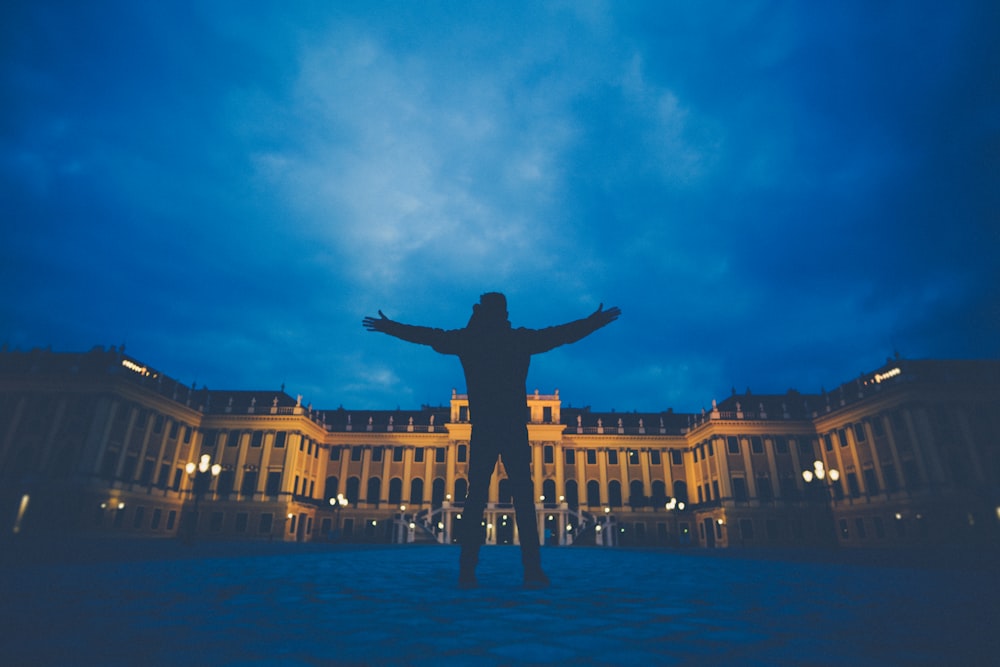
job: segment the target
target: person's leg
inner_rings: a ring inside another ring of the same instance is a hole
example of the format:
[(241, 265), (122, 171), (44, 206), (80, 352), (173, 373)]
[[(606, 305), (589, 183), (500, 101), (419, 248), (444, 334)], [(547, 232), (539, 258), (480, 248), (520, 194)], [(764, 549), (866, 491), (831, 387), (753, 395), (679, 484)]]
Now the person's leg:
[(510, 480), (521, 550), (522, 563), (524, 567), (524, 582), (526, 587), (537, 588), (547, 586), (549, 582), (541, 567), (538, 528), (535, 510), (534, 493), (530, 467), (531, 451), (527, 438), (527, 430), (512, 435), (501, 456), (507, 475)]
[(483, 541), (483, 533), (481, 526), (483, 515), (488, 499), (490, 481), (498, 456), (497, 451), (488, 437), (477, 436), (474, 425), (469, 457), (469, 482), (468, 493), (463, 507), (461, 528), (458, 537), (461, 546), (459, 584), (463, 588), (476, 587), (475, 569), (478, 562), (478, 553)]

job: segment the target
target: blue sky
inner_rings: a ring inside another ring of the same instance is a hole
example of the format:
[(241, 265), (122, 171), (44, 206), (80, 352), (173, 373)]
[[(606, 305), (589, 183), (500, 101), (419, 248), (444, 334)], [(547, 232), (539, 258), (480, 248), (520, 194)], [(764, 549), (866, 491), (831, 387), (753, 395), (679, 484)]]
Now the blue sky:
[(0, 343), (75, 351), (125, 342), (131, 355), (183, 382), (216, 389), (274, 389), (281, 385), (319, 408), (408, 408), (447, 402), (452, 387), (465, 389), (457, 360), (362, 330), (361, 318), (382, 309), (395, 320), (447, 328), (463, 327), (480, 292), (504, 291), (514, 326), (540, 327), (585, 316), (601, 303), (622, 307), (622, 319), (592, 337), (534, 360), (528, 390), (560, 391), (565, 404), (599, 409), (695, 411), (737, 390), (817, 392), (875, 369), (896, 351), (908, 358), (1000, 357), (1000, 49), (995, 38), (1000, 15), (996, 2), (298, 3), (7, 2), (0, 11)]

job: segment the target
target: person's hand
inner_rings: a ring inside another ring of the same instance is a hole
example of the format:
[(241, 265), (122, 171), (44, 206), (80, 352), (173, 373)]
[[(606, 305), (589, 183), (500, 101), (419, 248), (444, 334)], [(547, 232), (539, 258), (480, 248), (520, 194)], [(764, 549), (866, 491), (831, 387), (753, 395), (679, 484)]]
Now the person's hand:
[(595, 312), (590, 315), (590, 319), (594, 320), (600, 326), (604, 326), (616, 320), (621, 315), (621, 310), (617, 307), (612, 307), (607, 310), (603, 310), (603, 302)]
[(386, 317), (380, 309), (378, 312), (379, 317), (365, 317), (363, 320), (363, 325), (366, 330), (376, 332), (386, 332), (388, 325), (393, 321)]

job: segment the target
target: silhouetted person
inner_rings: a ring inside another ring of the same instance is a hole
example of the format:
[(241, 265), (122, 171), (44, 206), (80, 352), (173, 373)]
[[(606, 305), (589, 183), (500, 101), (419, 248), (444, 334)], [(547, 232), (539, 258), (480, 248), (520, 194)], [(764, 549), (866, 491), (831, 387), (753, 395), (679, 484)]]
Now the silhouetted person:
[(382, 332), (407, 341), (428, 345), (440, 353), (458, 355), (465, 373), (472, 425), (468, 492), (463, 511), (462, 529), (458, 536), (461, 547), (459, 585), (464, 588), (476, 587), (475, 569), (483, 536), (481, 524), (492, 474), (499, 456), (510, 480), (520, 540), (525, 588), (544, 588), (549, 582), (541, 567), (539, 540), (530, 467), (531, 455), (526, 423), (526, 380), (531, 356), (580, 339), (618, 318), (620, 311), (617, 306), (603, 311), (603, 304), (588, 317), (565, 324), (538, 330), (510, 327), (504, 294), (492, 292), (482, 295), (465, 329), (446, 330), (402, 324), (389, 319), (379, 310), (379, 318), (365, 317), (362, 323), (367, 330)]

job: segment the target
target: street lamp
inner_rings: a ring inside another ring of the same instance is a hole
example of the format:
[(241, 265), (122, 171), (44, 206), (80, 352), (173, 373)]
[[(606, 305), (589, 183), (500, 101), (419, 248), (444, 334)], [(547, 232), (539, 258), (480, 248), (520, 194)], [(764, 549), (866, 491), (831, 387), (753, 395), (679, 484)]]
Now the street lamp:
[(193, 515), (190, 517), (188, 529), (188, 539), (193, 540), (197, 527), (200, 500), (209, 487), (212, 479), (220, 474), (222, 467), (219, 463), (212, 464), (210, 455), (202, 454), (198, 463), (188, 462), (185, 467), (185, 471), (192, 480), (192, 492), (194, 499)]
[[(835, 534), (833, 508), (827, 503), (830, 499), (829, 492), (830, 487), (837, 485), (835, 488), (839, 489), (840, 472), (836, 469), (826, 469), (822, 460), (814, 460), (813, 470), (807, 469), (802, 471), (802, 478), (811, 489), (818, 489), (814, 492), (809, 492), (813, 500), (818, 506), (821, 502), (824, 507), (821, 520), (828, 524), (825, 530), (828, 534), (834, 546), (838, 544), (837, 538)], [(821, 532), (825, 531), (817, 523), (817, 528)]]
[(336, 497), (332, 497), (329, 499), (329, 503), (336, 513), (334, 531), (335, 536), (339, 538), (340, 532), (340, 514), (343, 508), (348, 505), (349, 502), (343, 494), (338, 493)]

